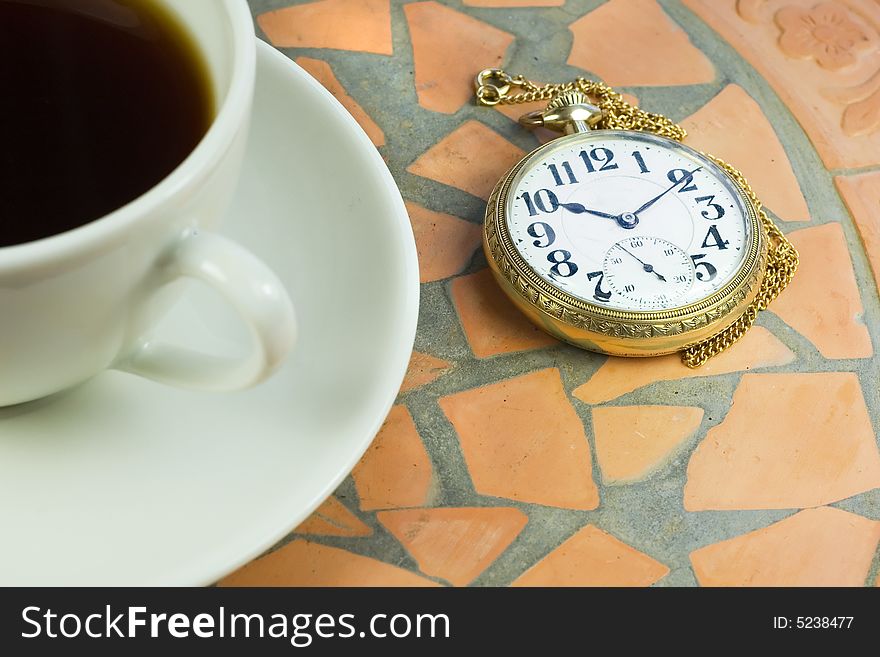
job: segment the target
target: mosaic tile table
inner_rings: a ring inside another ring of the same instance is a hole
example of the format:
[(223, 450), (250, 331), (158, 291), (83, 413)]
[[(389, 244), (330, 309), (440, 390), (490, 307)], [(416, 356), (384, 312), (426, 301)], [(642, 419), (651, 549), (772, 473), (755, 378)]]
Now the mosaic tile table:
[[(422, 310), (412, 363), (397, 403), (371, 449), (334, 496), (278, 546), (221, 582), (228, 585), (880, 585), (880, 477), (878, 373), (880, 330), (880, 2), (869, 0), (460, 0), (413, 2), (378, 0), (250, 0), (260, 34), (322, 82), (354, 115), (383, 154), (407, 201), (421, 261)], [(739, 165), (803, 257), (793, 284), (734, 349), (697, 371), (686, 370), (673, 356), (645, 361), (600, 357), (558, 343), (529, 326), (497, 292), (478, 245), (484, 201), (496, 179), (538, 141), (512, 121), (530, 106), (494, 111), (471, 104), (471, 78), (479, 68), (498, 64), (537, 80), (556, 81), (583, 75), (600, 78), (686, 126), (690, 144)]]

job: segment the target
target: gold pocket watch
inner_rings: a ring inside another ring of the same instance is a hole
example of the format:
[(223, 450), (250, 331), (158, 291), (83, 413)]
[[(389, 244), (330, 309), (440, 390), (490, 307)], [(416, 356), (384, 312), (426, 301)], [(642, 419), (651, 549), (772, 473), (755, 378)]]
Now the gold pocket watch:
[(791, 279), (798, 265), (798, 253), (769, 218), (741, 173), (729, 165), (680, 143), (686, 131), (665, 117), (633, 107), (607, 85), (579, 78), (573, 83), (540, 86), (497, 69), (485, 69), (475, 80), (477, 103), (487, 105), (550, 101), (546, 109), (524, 115), (519, 121), (526, 126), (548, 128), (565, 134), (534, 150), (512, 168), (495, 187), (486, 208), (483, 243), (489, 265), (499, 285), (525, 315), (551, 335), (589, 351), (622, 356), (651, 356), (679, 352), (686, 366), (697, 367), (738, 340)]

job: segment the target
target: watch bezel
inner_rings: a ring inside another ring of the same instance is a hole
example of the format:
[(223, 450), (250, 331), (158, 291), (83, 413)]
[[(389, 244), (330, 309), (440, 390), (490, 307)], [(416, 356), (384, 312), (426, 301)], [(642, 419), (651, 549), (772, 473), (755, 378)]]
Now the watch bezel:
[[(594, 327), (606, 323), (630, 323), (656, 326), (659, 333), (680, 332), (664, 327), (663, 323), (678, 323), (708, 314), (704, 321), (694, 322), (696, 328), (716, 319), (738, 305), (755, 288), (763, 268), (764, 233), (755, 204), (725, 164), (684, 144), (658, 135), (624, 130), (609, 129), (564, 136), (536, 148), (513, 167), (497, 185), (487, 208), (486, 225), (486, 239), (495, 263), (522, 296), (539, 310), (578, 326), (584, 326), (587, 321)], [(507, 220), (507, 210), (510, 193), (520, 174), (551, 151), (560, 149), (575, 143), (587, 143), (609, 137), (632, 139), (634, 134), (661, 147), (684, 150), (711, 169), (715, 175), (726, 178), (745, 210), (748, 232), (745, 253), (737, 270), (721, 288), (702, 299), (669, 309), (648, 311), (615, 309), (587, 301), (551, 284), (526, 262), (512, 240)], [(621, 335), (620, 331), (612, 326), (608, 334)], [(523, 285), (512, 272), (530, 285)]]

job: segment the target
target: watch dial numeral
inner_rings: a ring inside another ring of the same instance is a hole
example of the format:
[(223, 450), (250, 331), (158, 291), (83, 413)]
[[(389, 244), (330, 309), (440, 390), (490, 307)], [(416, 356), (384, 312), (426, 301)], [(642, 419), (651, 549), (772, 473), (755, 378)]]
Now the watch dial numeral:
[(727, 250), (730, 241), (723, 240), (716, 225), (713, 224), (709, 229), (705, 238), (702, 244), (702, 248), (717, 248), (720, 250)]
[(706, 282), (713, 280), (717, 276), (717, 271), (716, 267), (707, 261), (702, 260), (708, 256), (705, 254), (700, 254), (696, 255), (692, 255), (691, 257), (695, 267), (695, 274), (697, 279), (701, 281)]
[(536, 192), (534, 202), (539, 210), (545, 213), (550, 213), (554, 212), (558, 209), (559, 205), (558, 199), (552, 191), (545, 189), (541, 189)]
[(678, 193), (695, 191), (699, 188), (697, 186), (693, 181), (693, 174), (686, 169), (676, 168), (677, 169), (672, 169), (666, 174), (669, 181), (676, 184), (683, 182), (686, 183), (678, 189)]
[(600, 164), (599, 171), (605, 171), (619, 168), (617, 163), (612, 163), (615, 154), (609, 149), (604, 147), (597, 147), (590, 150), (589, 156), (585, 150), (580, 151), (580, 156), (584, 163), (589, 173), (594, 173), (596, 169), (593, 163)]
[(705, 202), (714, 212), (714, 216), (710, 216), (709, 210), (705, 209), (701, 211), (701, 215), (705, 218), (713, 221), (722, 218), (725, 214), (725, 210), (721, 205), (714, 203), (715, 197), (714, 195), (708, 195), (706, 196), (696, 197), (695, 200), (700, 203)]
[(639, 167), (641, 173), (651, 173), (645, 162), (640, 152), (636, 150), (632, 152), (632, 156), (636, 161)]
[(571, 252), (561, 249), (550, 252), (547, 256), (547, 260), (553, 264), (551, 271), (554, 275), (566, 278), (570, 277), (576, 274), (578, 270), (578, 265), (571, 260)]
[(559, 208), (559, 202), (557, 196), (551, 191), (547, 189), (540, 189), (535, 193), (533, 198), (531, 194), (524, 191), (520, 197), (525, 203), (530, 216), (536, 216), (539, 210), (545, 213), (550, 213), (554, 212)]
[(602, 283), (604, 279), (604, 271), (595, 271), (587, 274), (587, 279), (591, 281), (598, 276), (598, 280), (595, 286), (593, 298), (598, 301), (603, 302), (607, 302), (611, 297), (611, 292), (602, 289)]
[(525, 204), (530, 216), (535, 216), (538, 214), (530, 195), (528, 192), (524, 192), (516, 198), (523, 200)]
[[(554, 229), (548, 224), (544, 222), (534, 222), (527, 229), (528, 234), (534, 238), (538, 238), (533, 241), (533, 245), (537, 247), (544, 248), (551, 246), (556, 241), (556, 235)], [(546, 237), (546, 242), (542, 241)]]
[(567, 184), (574, 184), (578, 182), (577, 178), (575, 176), (571, 166), (568, 161), (565, 161), (560, 164), (567, 180), (567, 182), (564, 181), (556, 164), (547, 164), (548, 168), (554, 179), (556, 186), (561, 186)]
[(753, 239), (747, 205), (733, 180), (708, 159), (676, 143), (649, 135), (601, 131), (561, 140), (532, 153), (502, 186), (503, 199), (496, 202), (496, 221), (504, 221), (509, 232), (501, 245), (519, 254), (517, 262), (542, 281), (541, 290), (571, 296), (592, 307), (637, 312), (656, 312), (699, 304), (722, 292), (746, 263)]

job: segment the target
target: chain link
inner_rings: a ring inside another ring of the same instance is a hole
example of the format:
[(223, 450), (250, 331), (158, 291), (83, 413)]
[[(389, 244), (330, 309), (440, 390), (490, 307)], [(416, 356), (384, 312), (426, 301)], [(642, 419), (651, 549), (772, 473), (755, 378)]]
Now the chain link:
[[(680, 142), (686, 137), (686, 130), (663, 115), (647, 112), (627, 102), (621, 95), (603, 83), (579, 77), (570, 83), (538, 85), (520, 75), (511, 76), (501, 69), (486, 69), (477, 76), (475, 86), (477, 102), (485, 106), (522, 104), (540, 101), (549, 101), (563, 93), (579, 91), (589, 96), (602, 112), (602, 118), (595, 127), (602, 129), (617, 129), (649, 132)], [(765, 310), (768, 306), (792, 280), (799, 263), (798, 252), (763, 210), (761, 203), (742, 174), (737, 169), (718, 159), (711, 158), (734, 178), (753, 203), (769, 241), (767, 267), (757, 295), (739, 319), (721, 332), (701, 342), (686, 348), (681, 353), (682, 362), (689, 368), (696, 368), (728, 348), (741, 338), (755, 322), (759, 311)], [(513, 89), (521, 90), (511, 94)]]
[(723, 161), (713, 158), (716, 163), (727, 171), (740, 185), (754, 205), (769, 241), (767, 266), (757, 295), (740, 318), (730, 326), (716, 335), (686, 349), (681, 354), (682, 362), (690, 368), (697, 368), (708, 360), (731, 346), (744, 335), (756, 320), (758, 312), (766, 309), (769, 305), (789, 284), (798, 268), (799, 256), (797, 251), (768, 216), (764, 210), (761, 203), (742, 174), (736, 169)]
[[(663, 115), (647, 112), (630, 104), (618, 93), (604, 83), (578, 78), (573, 82), (558, 84), (537, 85), (520, 75), (512, 77), (500, 69), (486, 69), (477, 76), (476, 86), (476, 96), (479, 104), (490, 106), (499, 104), (510, 105), (552, 100), (560, 94), (573, 91), (579, 91), (590, 97), (602, 111), (602, 118), (596, 127), (602, 129), (617, 129), (650, 132), (681, 142), (686, 136), (686, 130)], [(514, 88), (523, 90), (516, 93), (509, 93)]]

